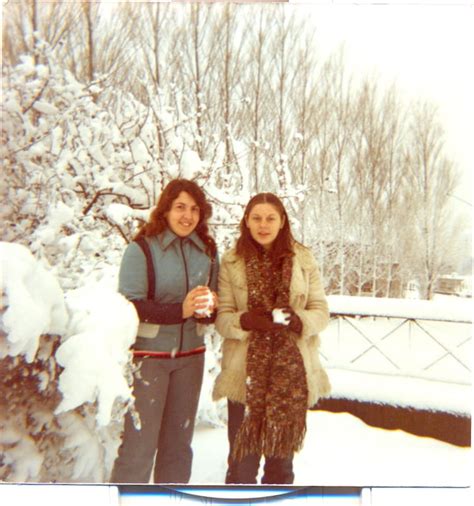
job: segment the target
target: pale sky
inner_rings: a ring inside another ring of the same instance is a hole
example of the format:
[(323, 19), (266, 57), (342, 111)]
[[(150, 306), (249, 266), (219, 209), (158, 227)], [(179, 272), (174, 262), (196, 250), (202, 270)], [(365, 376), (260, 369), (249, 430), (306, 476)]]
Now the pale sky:
[[(353, 2), (352, 1), (290, 1), (298, 5), (298, 9), (308, 9), (314, 17), (317, 29), (316, 36), (318, 42), (329, 48), (335, 48), (345, 40), (346, 63), (351, 71), (362, 74), (374, 71), (388, 83), (394, 80), (402, 94), (407, 100), (420, 97), (429, 99), (438, 105), (441, 120), (446, 133), (446, 143), (449, 157), (454, 160), (462, 174), (462, 182), (455, 195), (471, 203), (474, 165), (474, 56), (474, 2), (413, 2), (393, 1), (386, 5), (363, 1)], [(472, 208), (458, 201), (471, 214)]]

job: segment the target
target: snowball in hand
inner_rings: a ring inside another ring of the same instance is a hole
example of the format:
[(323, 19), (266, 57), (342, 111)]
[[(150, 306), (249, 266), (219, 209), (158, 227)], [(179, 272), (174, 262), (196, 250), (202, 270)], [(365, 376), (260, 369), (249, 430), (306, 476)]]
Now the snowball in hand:
[(196, 314), (203, 315), (207, 317), (210, 317), (212, 313), (212, 309), (214, 302), (212, 293), (208, 288), (207, 294), (204, 295), (197, 298), (196, 299), (197, 301), (202, 302), (206, 302), (206, 306), (205, 307), (200, 309), (196, 309), (195, 312)]
[(273, 322), (278, 324), (287, 325), (289, 324), (290, 318), (290, 314), (279, 308), (275, 308), (274, 310), (273, 308), (272, 314)]

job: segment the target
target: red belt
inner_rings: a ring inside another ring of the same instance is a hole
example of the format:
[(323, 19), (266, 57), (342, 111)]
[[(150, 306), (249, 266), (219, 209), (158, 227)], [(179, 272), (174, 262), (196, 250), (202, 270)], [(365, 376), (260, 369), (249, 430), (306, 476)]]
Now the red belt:
[(133, 350), (134, 357), (140, 357), (163, 358), (167, 359), (172, 358), (178, 358), (200, 354), (206, 351), (205, 345), (201, 347), (191, 350), (172, 353), (172, 352), (151, 351), (139, 350)]

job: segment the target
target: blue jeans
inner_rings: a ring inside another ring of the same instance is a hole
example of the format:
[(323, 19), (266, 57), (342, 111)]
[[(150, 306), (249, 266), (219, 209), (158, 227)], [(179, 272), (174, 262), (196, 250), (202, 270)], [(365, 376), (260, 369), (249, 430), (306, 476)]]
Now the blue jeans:
[(126, 415), (123, 439), (110, 481), (114, 483), (149, 483), (153, 467), (153, 483), (188, 483), (191, 473), (193, 455), (191, 445), (203, 376), (204, 362), (204, 354), (193, 356), (169, 359), (153, 358), (140, 358), (136, 360), (141, 366), (134, 383), (135, 406), (140, 416), (142, 430), (135, 430), (130, 414)]
[[(236, 461), (231, 457), (236, 436), (244, 417), (245, 407), (243, 404), (228, 400), (228, 436), (229, 444), (228, 467), (225, 482), (227, 484), (256, 484), (261, 457), (260, 455), (249, 455), (245, 457), (240, 461)], [(264, 472), (261, 482), (263, 484), (292, 484), (294, 480), (293, 465), (293, 456), (286, 458), (265, 457)]]

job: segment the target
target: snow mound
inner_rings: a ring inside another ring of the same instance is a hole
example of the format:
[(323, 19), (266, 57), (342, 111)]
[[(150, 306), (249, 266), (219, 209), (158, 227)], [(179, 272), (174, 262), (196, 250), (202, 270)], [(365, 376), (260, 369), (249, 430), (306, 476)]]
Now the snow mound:
[(69, 325), (65, 341), (56, 351), (56, 359), (64, 369), (59, 379), (59, 388), (64, 398), (57, 409), (56, 414), (73, 409), (87, 402), (98, 402), (97, 422), (103, 426), (110, 422), (113, 404), (116, 398), (129, 399), (132, 395), (124, 374), (124, 369), (130, 358), (129, 348), (135, 339), (138, 325), (138, 319), (134, 306), (121, 295), (102, 284), (93, 284), (67, 293), (66, 301), (68, 309), (72, 316)]
[(2, 293), (2, 307), (7, 309), (2, 310), (1, 329), (7, 335), (6, 350), (0, 350), (0, 357), (24, 354), (28, 362), (32, 362), (38, 349), (39, 339), (42, 334), (64, 334), (68, 317), (61, 287), (55, 277), (50, 273), (37, 261), (26, 247), (14, 243), (0, 242), (0, 286)]
[(416, 378), (378, 374), (368, 372), (343, 370), (335, 368), (327, 368), (332, 387), (331, 399), (345, 399), (404, 407), (422, 410), (439, 411), (453, 413), (459, 416), (470, 416), (472, 405), (471, 385), (466, 385)]

